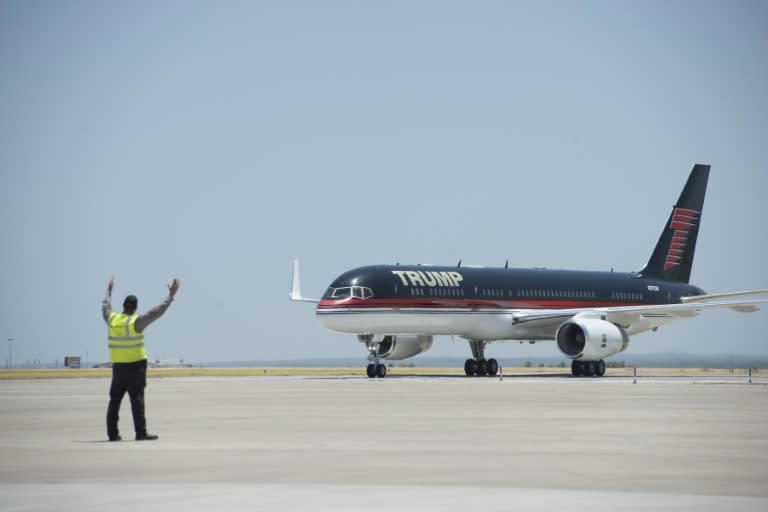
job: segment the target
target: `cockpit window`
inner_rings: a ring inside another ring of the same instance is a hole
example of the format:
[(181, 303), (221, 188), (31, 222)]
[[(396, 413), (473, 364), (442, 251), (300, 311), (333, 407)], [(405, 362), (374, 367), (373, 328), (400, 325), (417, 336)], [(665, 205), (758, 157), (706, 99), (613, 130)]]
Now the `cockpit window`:
[(371, 289), (367, 287), (357, 286), (353, 286), (349, 287), (329, 287), (323, 298), (328, 299), (341, 300), (349, 298), (366, 299), (373, 297), (373, 293)]
[(334, 289), (332, 296), (332, 298), (337, 299), (342, 299), (349, 298), (351, 295), (351, 287), (346, 287), (342, 288), (338, 288)]

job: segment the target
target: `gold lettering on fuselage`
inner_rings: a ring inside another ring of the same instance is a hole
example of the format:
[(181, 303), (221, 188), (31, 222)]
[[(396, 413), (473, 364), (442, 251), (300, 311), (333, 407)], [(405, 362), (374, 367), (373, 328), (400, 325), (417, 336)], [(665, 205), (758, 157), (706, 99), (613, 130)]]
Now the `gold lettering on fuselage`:
[(400, 278), (401, 282), (404, 286), (433, 287), (458, 287), (463, 280), (463, 276), (458, 272), (418, 271), (391, 270), (391, 272)]
[(421, 273), (414, 271), (406, 271), (406, 276), (407, 274), (408, 278), (413, 285), (414, 286), (424, 286), (424, 284), (419, 274)]

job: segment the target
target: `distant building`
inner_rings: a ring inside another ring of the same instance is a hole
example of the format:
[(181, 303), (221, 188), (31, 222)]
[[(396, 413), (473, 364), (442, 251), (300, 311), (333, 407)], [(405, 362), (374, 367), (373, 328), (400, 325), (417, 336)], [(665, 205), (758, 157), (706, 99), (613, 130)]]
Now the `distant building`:
[(64, 361), (64, 366), (67, 368), (80, 368), (81, 366), (81, 357), (79, 356), (65, 356)]

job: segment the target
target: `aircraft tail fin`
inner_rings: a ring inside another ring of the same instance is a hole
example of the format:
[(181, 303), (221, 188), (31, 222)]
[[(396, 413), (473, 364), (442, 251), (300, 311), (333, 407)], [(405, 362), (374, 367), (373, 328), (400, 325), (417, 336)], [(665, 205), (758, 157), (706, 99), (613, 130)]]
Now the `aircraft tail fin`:
[(699, 230), (704, 200), (710, 169), (710, 165), (695, 164), (664, 228), (649, 261), (639, 273), (644, 277), (651, 277), (665, 280), (689, 283), (695, 249)]

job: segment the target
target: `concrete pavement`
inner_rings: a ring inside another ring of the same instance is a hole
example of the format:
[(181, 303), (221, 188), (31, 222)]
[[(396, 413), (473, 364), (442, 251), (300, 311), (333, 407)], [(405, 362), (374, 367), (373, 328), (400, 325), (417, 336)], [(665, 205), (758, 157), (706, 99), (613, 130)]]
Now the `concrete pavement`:
[(147, 391), (148, 430), (161, 436), (158, 442), (134, 442), (128, 396), (123, 403), (120, 425), (124, 442), (107, 443), (104, 424), (109, 384), (107, 379), (0, 381), (0, 510), (60, 510), (62, 500), (77, 504), (78, 510), (133, 510), (139, 496), (144, 510), (166, 510), (170, 504), (197, 511), (221, 504), (228, 509), (297, 510), (417, 509), (463, 510), (474, 506), (485, 510), (583, 508), (594, 510), (697, 509), (768, 510), (768, 386), (763, 381), (750, 385), (741, 380), (661, 379), (633, 384), (631, 379), (511, 379), (411, 378), (372, 380), (365, 378), (182, 378), (150, 380)]

